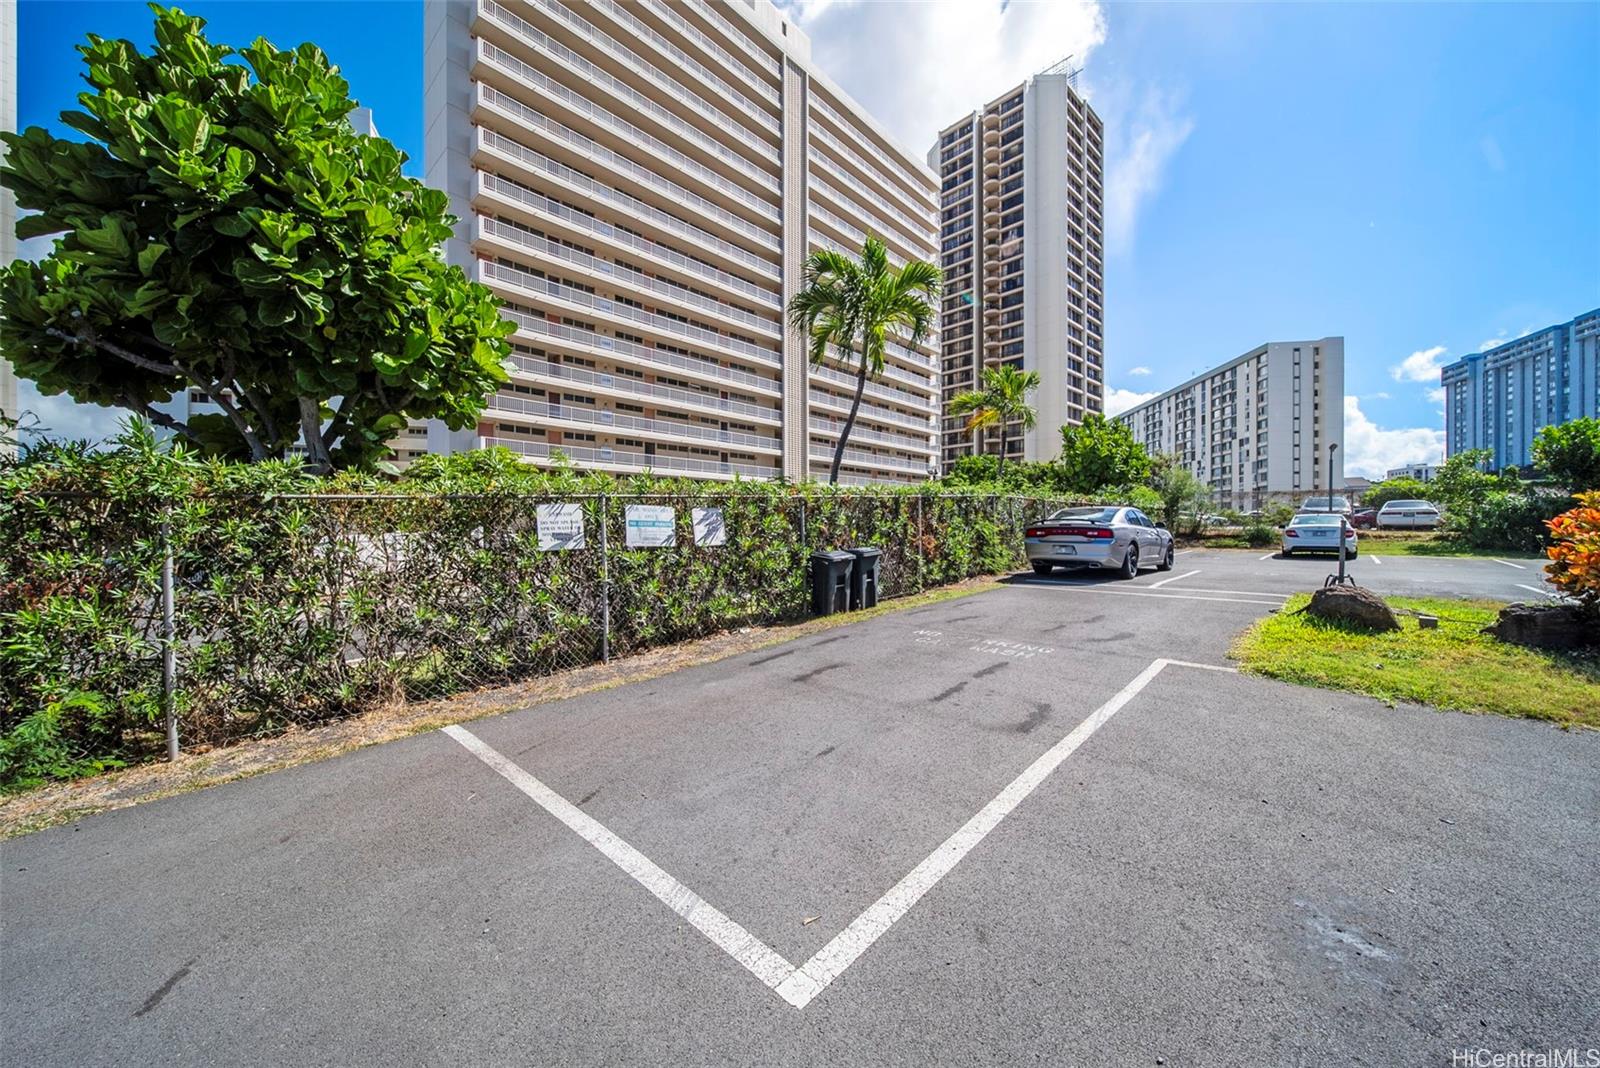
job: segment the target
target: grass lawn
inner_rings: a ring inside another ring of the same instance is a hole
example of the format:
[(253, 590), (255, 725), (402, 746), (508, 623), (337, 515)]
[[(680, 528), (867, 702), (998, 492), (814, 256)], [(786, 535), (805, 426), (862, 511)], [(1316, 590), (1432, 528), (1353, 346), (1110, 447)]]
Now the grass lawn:
[(1550, 720), (1562, 724), (1600, 728), (1600, 657), (1583, 657), (1525, 649), (1480, 633), (1481, 628), (1494, 620), (1500, 604), (1488, 601), (1389, 597), (1388, 602), (1395, 610), (1408, 609), (1440, 617), (1437, 630), (1419, 630), (1415, 617), (1401, 614), (1402, 631), (1379, 634), (1348, 631), (1294, 612), (1308, 602), (1309, 594), (1291, 597), (1284, 610), (1258, 622), (1236, 640), (1230, 653), (1245, 671), (1303, 685), (1351, 691), (1390, 700), (1422, 703), (1439, 708)]

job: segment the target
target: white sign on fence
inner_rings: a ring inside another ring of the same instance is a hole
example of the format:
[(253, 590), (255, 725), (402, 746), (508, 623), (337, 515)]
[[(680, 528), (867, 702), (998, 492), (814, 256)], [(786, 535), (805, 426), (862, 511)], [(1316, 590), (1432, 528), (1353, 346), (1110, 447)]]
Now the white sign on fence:
[(675, 547), (675, 510), (669, 506), (631, 504), (626, 506), (626, 544), (629, 548), (646, 547)]
[(580, 549), (585, 548), (585, 531), (581, 503), (546, 503), (537, 505), (536, 511), (538, 542), (541, 551)]
[(726, 532), (722, 508), (718, 507), (693, 508), (692, 515), (695, 545), (699, 546), (714, 547), (726, 545)]

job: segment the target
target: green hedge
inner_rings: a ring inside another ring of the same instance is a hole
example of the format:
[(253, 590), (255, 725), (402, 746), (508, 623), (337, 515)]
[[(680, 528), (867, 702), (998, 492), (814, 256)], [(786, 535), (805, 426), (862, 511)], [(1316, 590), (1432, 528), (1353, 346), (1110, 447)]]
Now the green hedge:
[[(247, 465), (196, 459), (136, 433), (109, 453), (51, 446), (0, 468), (0, 647), (0, 788), (14, 788), (153, 758), (163, 751), (161, 571), (165, 543), (174, 559), (178, 678), (173, 697), (184, 746), (213, 745), (367, 711), (387, 704), (524, 679), (597, 661), (605, 642), (614, 656), (745, 625), (801, 617), (807, 610), (806, 562), (811, 549), (872, 545), (884, 549), (880, 589), (886, 598), (1022, 565), (1022, 528), (1062, 502), (923, 487), (869, 491), (777, 482), (715, 483), (538, 471), (502, 452), (423, 459), (397, 479), (363, 475), (317, 480), (292, 463)], [(677, 547), (626, 549), (624, 516), (627, 503), (669, 504), (678, 514)], [(587, 535), (582, 549), (540, 552), (535, 518), (538, 503), (581, 501)], [(728, 544), (713, 548), (693, 545), (691, 509), (722, 507)]]

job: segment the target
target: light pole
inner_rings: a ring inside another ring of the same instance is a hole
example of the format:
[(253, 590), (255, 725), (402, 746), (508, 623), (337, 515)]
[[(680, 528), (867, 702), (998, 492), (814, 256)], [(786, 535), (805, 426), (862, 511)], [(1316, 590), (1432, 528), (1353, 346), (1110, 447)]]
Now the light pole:
[[(1339, 570), (1337, 576), (1330, 576), (1324, 585), (1342, 585), (1353, 581), (1347, 576), (1346, 567), (1347, 530), (1344, 512), (1337, 513), (1339, 521), (1338, 540), (1338, 550)], [(1333, 455), (1338, 448), (1338, 443), (1330, 443), (1328, 453), (1328, 511), (1333, 514)]]
[(1333, 510), (1333, 466), (1334, 454), (1339, 447), (1338, 443), (1330, 443), (1328, 449), (1328, 508), (1331, 514)]

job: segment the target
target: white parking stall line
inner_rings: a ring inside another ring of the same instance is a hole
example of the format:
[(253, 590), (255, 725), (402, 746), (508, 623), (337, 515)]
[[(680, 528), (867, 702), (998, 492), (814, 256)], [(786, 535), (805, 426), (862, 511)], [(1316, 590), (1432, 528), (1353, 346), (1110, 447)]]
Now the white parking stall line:
[(1185, 573), (1167, 578), (1150, 584), (1144, 588), (1152, 589), (1156, 589), (1184, 578), (1187, 578), (1200, 573), (1199, 568)]
[(1191, 548), (1176, 552), (1175, 556), (1180, 556), (1188, 554), (1198, 550)]
[(1372, 564), (1379, 565), (1383, 564), (1381, 558), (1374, 556), (1369, 556), (1368, 558)]
[(1161, 658), (1156, 660), (1032, 763), (918, 865), (798, 968), (671, 876), (644, 855), (462, 726), (446, 726), (442, 731), (595, 848), (795, 1008), (802, 1009), (877, 941), (1085, 742), (1169, 666), (1238, 674), (1233, 667)]
[[(1131, 589), (1119, 589), (1090, 585), (1082, 585), (1077, 588), (1090, 592), (1139, 597), (1192, 600), (1196, 601), (1251, 604), (1274, 608), (1282, 608), (1282, 600), (1274, 601), (1227, 596), (1196, 596), (1185, 593), (1153, 592), (1143, 592)], [(1281, 595), (1272, 594), (1263, 596), (1281, 597)], [(1050, 583), (1040, 582), (1040, 586)]]
[(1278, 551), (1272, 551), (1258, 558), (1259, 561), (1263, 561), (1274, 558), (1278, 555)]
[(1293, 594), (1264, 591), (1252, 591), (1227, 588), (1208, 588), (1192, 587), (1185, 587), (1183, 591), (1172, 591), (1172, 594), (1181, 593), (1208, 593), (1250, 597), (1270, 597), (1282, 600), (1286, 599)]
[(1543, 589), (1529, 585), (1518, 583), (1517, 587), (1543, 596), (1552, 598), (1557, 596), (1554, 591), (1547, 589)]
[(1526, 569), (1525, 565), (1514, 563), (1510, 561), (1497, 558), (1491, 558), (1493, 561), (1509, 567), (1521, 570), (1525, 570)]

